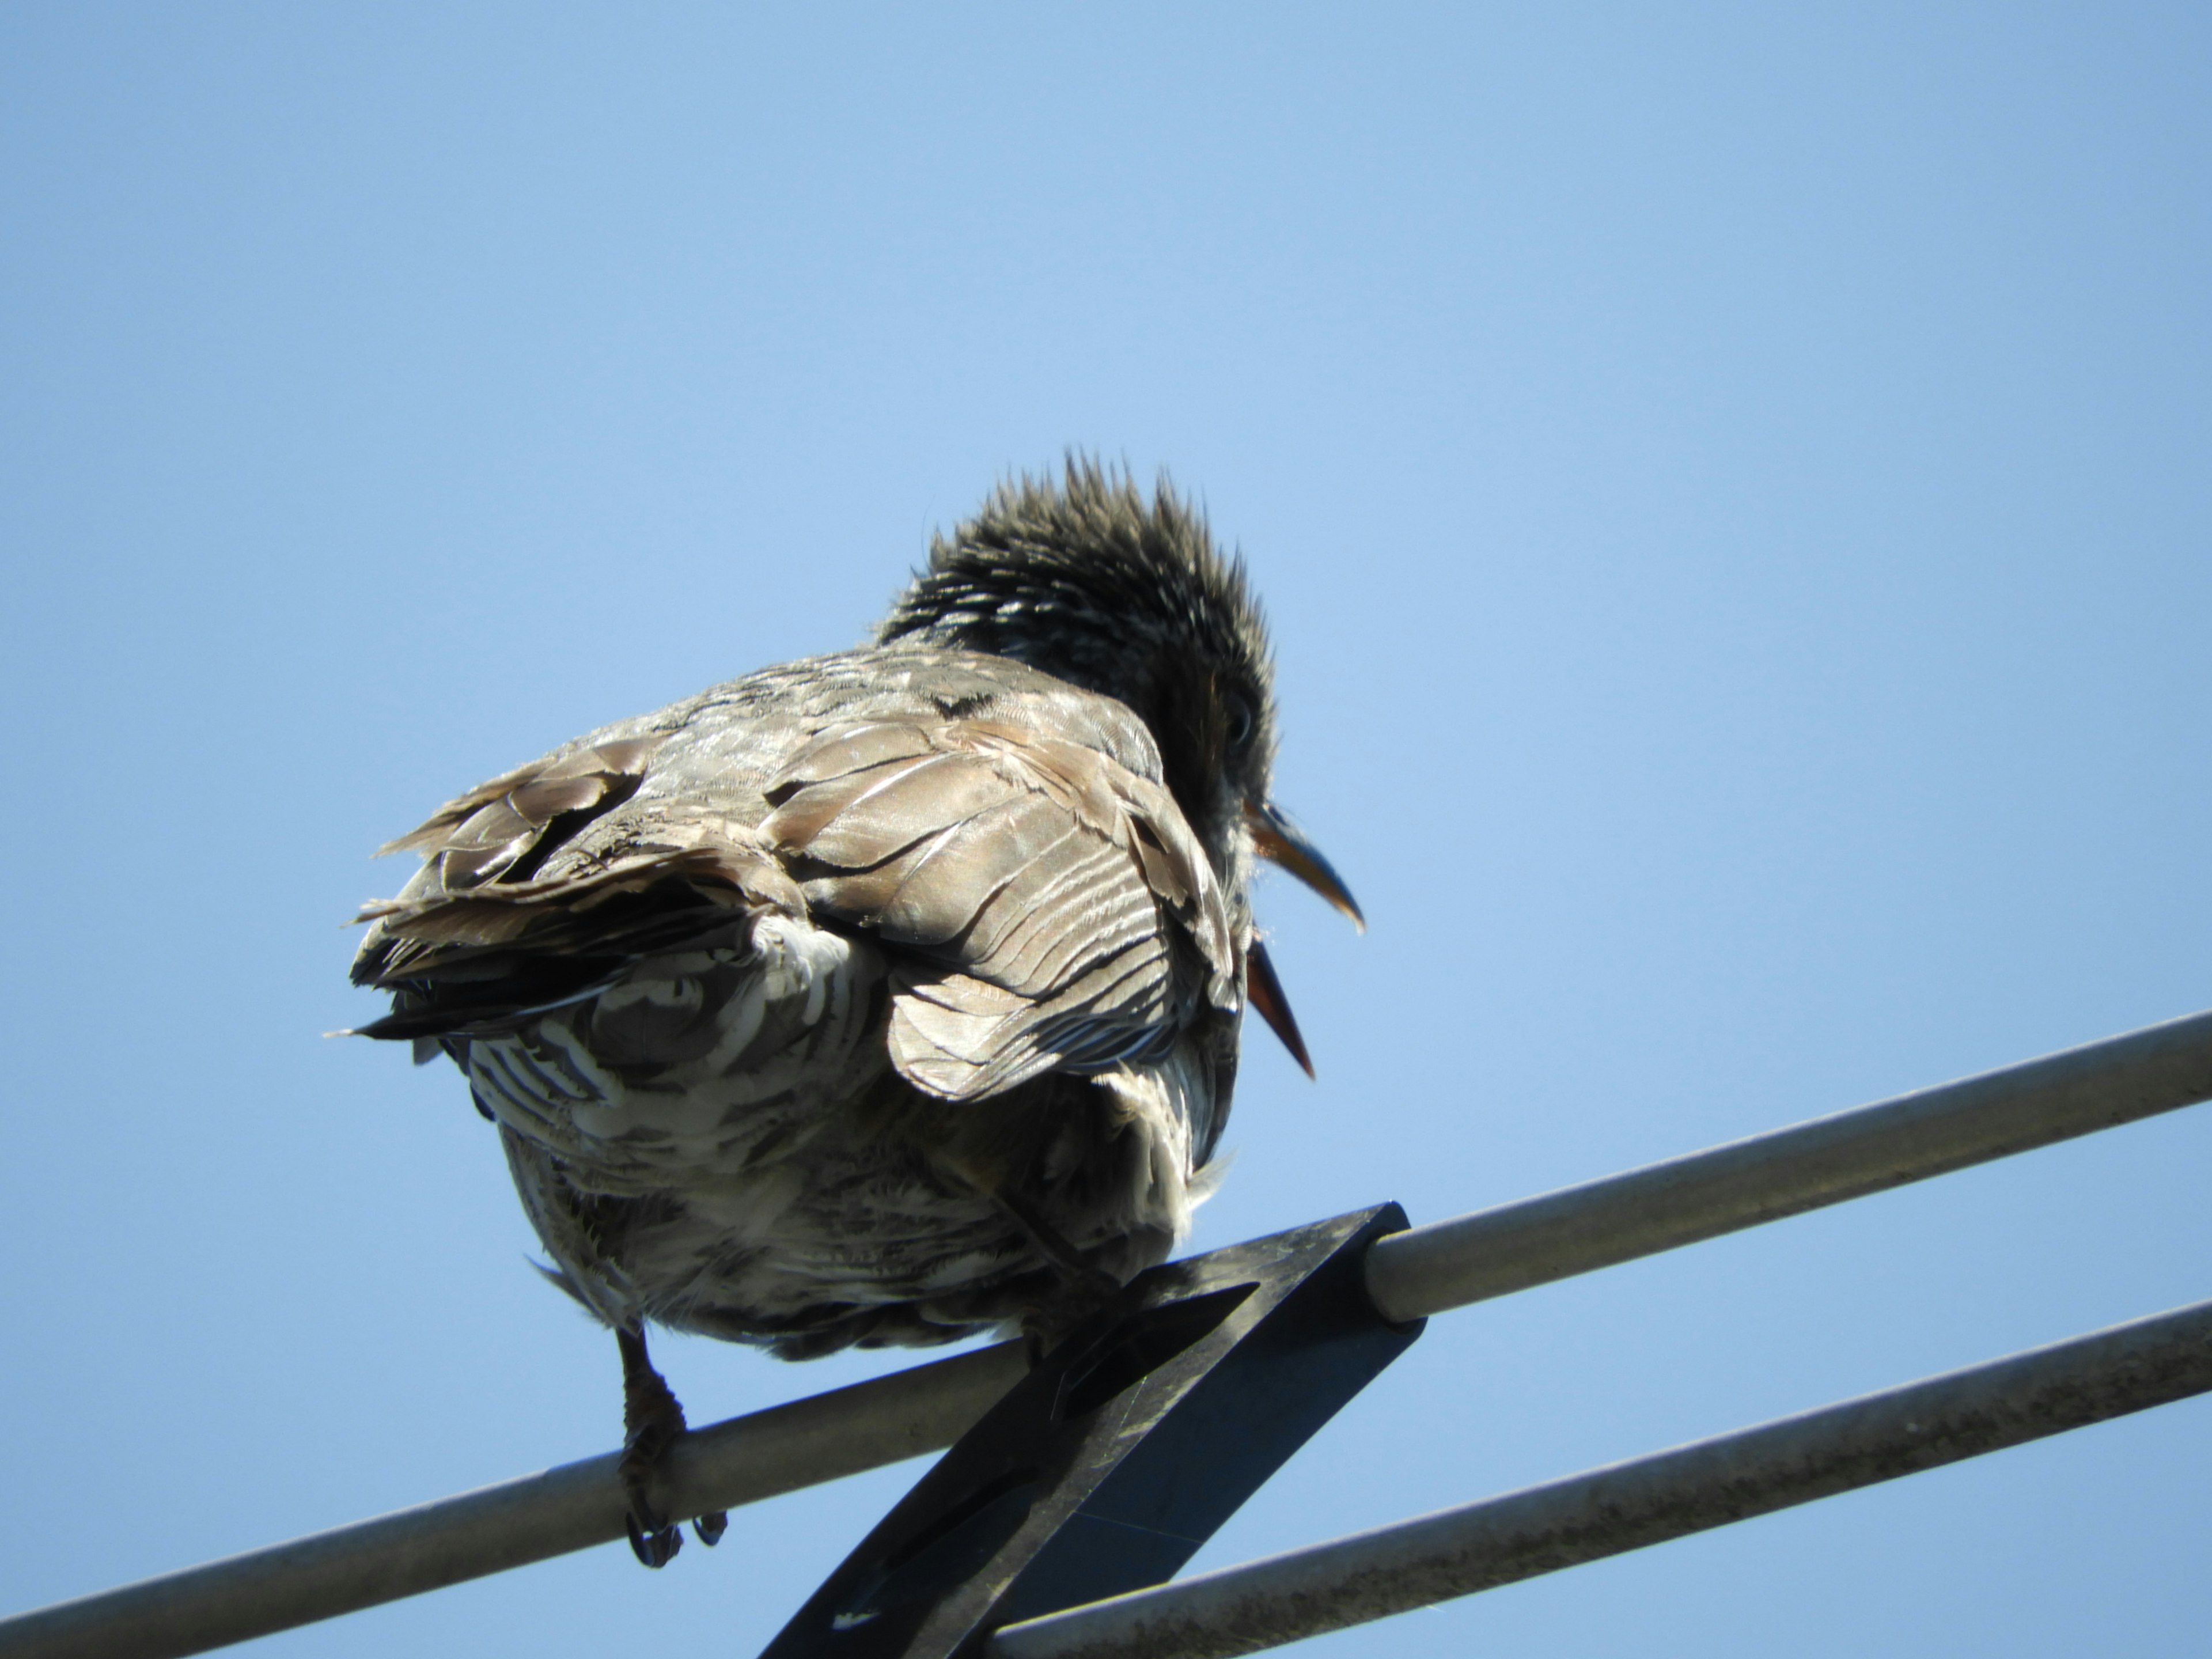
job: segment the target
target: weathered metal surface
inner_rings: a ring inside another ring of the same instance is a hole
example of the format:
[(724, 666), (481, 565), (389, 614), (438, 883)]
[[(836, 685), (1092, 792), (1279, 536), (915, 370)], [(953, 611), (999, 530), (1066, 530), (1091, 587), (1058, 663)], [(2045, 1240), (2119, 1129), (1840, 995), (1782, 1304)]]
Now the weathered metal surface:
[(1389, 1317), (1422, 1317), (2212, 1099), (2212, 1012), (2203, 1013), (1504, 1206), (1413, 1229), (1379, 1243), (1369, 1257), (1369, 1292)]
[(990, 1659), (1209, 1659), (1254, 1652), (1902, 1476), (2212, 1390), (2212, 1303), (2204, 1303), (2060, 1344), (1452, 1510), (1005, 1628), (991, 1642)]

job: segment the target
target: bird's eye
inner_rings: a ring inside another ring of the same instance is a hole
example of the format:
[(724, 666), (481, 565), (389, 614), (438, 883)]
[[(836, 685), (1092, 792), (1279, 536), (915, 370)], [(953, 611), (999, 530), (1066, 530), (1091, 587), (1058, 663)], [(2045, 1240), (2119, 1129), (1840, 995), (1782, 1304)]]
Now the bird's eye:
[(1231, 698), (1226, 705), (1226, 733), (1229, 744), (1232, 749), (1242, 748), (1251, 738), (1255, 725), (1255, 716), (1251, 707), (1241, 699)]

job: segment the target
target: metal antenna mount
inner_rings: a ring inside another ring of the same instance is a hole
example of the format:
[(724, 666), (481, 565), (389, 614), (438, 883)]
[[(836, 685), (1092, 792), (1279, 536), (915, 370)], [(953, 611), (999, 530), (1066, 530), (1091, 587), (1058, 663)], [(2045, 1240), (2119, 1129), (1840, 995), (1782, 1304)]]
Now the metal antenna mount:
[(763, 1659), (947, 1659), (972, 1651), (997, 1626), (1165, 1582), (1304, 1443), (1419, 1334), (1421, 1322), (1392, 1324), (1376, 1311), (1363, 1286), (1364, 1257), (1375, 1238), (1407, 1228), (1402, 1211), (1390, 1204), (1162, 1266), (1140, 1276), (1104, 1311), (1069, 1337), (965, 1435), (852, 1553), (766, 1650)]

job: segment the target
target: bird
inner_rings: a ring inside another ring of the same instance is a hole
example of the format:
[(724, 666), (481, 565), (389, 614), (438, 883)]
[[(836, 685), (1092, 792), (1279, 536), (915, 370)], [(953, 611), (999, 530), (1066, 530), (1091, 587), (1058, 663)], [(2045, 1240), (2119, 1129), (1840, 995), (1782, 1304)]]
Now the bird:
[[(365, 905), (353, 982), (391, 994), (391, 1011), (356, 1034), (411, 1044), (418, 1064), (450, 1058), (495, 1131), (551, 1280), (615, 1333), (623, 1365), (628, 1536), (645, 1565), (664, 1565), (682, 1540), (655, 1497), (654, 1472), (687, 1423), (646, 1346), (648, 1324), (749, 1344), (784, 1358), (1018, 1332), (1040, 1353), (1139, 1272), (1168, 1258), (1218, 1174), (1248, 1002), (1311, 1075), (1312, 1063), (1252, 915), (1256, 861), (1273, 861), (1364, 928), (1346, 883), (1270, 793), (1278, 730), (1270, 638), (1245, 566), (1164, 474), (1147, 494), (1127, 471), (1072, 452), (1055, 470), (1009, 475), (929, 553), (866, 646), (765, 668), (580, 738), (456, 797), (380, 852), (415, 852), (422, 863), (396, 897)], [(693, 1531), (714, 1544), (726, 1518), (705, 1516)]]

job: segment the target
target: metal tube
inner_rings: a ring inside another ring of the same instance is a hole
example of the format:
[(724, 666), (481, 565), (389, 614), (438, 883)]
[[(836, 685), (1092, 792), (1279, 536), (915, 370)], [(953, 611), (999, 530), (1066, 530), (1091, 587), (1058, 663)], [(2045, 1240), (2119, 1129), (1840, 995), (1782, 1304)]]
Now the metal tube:
[(1905, 1475), (2212, 1390), (2212, 1303), (2204, 1303), (2084, 1337), (1477, 1504), (1009, 1626), (992, 1638), (990, 1659), (1206, 1659), (1251, 1653)]
[[(624, 1500), (611, 1454), (0, 1620), (0, 1656), (15, 1659), (171, 1659), (296, 1626), (624, 1537)], [(723, 1422), (689, 1436), (670, 1454), (668, 1495), (672, 1512), (686, 1516), (743, 1504), (949, 1446), (1025, 1371), (1020, 1343), (1005, 1343)]]
[[(1381, 1240), (1365, 1267), (1370, 1297), (1398, 1320), (1448, 1310), (2212, 1097), (2212, 1012), (2206, 1012), (1875, 1105)], [(622, 1537), (622, 1502), (611, 1455), (1, 1620), (0, 1659), (167, 1659), (356, 1610)], [(738, 1505), (951, 1445), (1020, 1374), (1018, 1345), (1001, 1345), (698, 1430), (672, 1454), (672, 1513), (686, 1516)]]
[(2212, 1097), (2212, 1012), (2205, 1012), (1534, 1198), (1428, 1225), (1378, 1241), (1367, 1259), (1367, 1287), (1378, 1309), (1394, 1320), (1422, 1317), (2143, 1118)]

